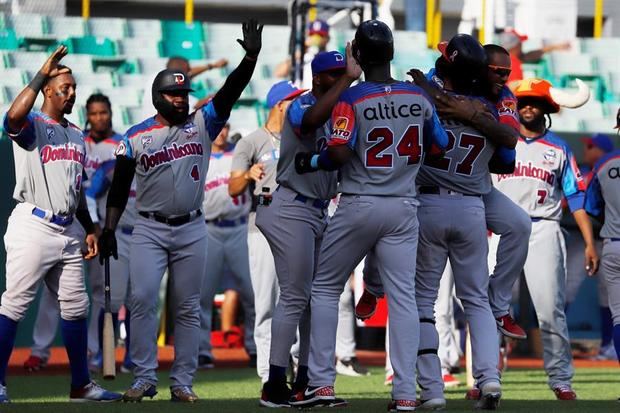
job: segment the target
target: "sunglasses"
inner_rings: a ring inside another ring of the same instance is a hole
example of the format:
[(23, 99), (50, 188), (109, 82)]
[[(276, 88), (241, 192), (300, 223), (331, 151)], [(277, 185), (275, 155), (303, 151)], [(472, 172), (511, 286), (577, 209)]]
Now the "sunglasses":
[(490, 69), (495, 73), (500, 76), (509, 76), (511, 72), (511, 68), (509, 67), (494, 65), (489, 64), (488, 67)]

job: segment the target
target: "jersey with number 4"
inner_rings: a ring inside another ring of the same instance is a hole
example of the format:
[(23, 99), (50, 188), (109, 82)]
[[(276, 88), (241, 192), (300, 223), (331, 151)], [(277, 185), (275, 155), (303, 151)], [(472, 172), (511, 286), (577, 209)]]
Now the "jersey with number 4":
[(434, 107), (421, 89), (411, 83), (397, 82), (392, 84), (369, 82), (363, 82), (350, 88), (342, 94), (332, 113), (332, 133), (328, 146), (347, 145), (354, 153), (349, 162), (342, 166), (339, 191), (344, 194), (357, 194), (387, 196), (401, 196), (412, 197), (416, 196), (415, 179), (425, 154), (425, 149), (438, 152), (445, 148), (448, 139), (438, 119)]
[(571, 213), (584, 207), (585, 185), (573, 155), (568, 146), (561, 138), (548, 130), (544, 135), (533, 139), (519, 138), (516, 148), (516, 158), (515, 169), (512, 174), (501, 174), (493, 175), (493, 182), (496, 187), (529, 213), (532, 218), (546, 219), (560, 221), (562, 214), (562, 198), (566, 197)]
[(588, 213), (596, 217), (604, 216), (604, 223), (600, 233), (601, 237), (606, 238), (620, 238), (620, 150), (616, 150), (602, 157), (594, 167), (593, 177), (587, 189), (586, 195), (585, 208)]
[[(423, 165), (417, 177), (416, 184), (423, 186), (437, 186), (470, 195), (483, 195), (491, 192), (492, 184), (489, 169), (489, 161), (497, 151), (503, 163), (508, 163), (514, 160), (514, 151), (503, 148), (499, 150), (493, 143), (473, 127), (452, 119), (441, 119), (442, 124), (448, 135), (448, 143), (444, 157), (426, 157)], [(498, 116), (494, 106), (488, 101), (481, 99), (497, 119)]]
[(210, 103), (188, 116), (187, 120), (182, 124), (171, 126), (162, 124), (152, 117), (129, 129), (116, 150), (116, 155), (132, 158), (136, 163), (136, 206), (138, 211), (155, 212), (167, 216), (177, 216), (186, 214), (194, 210), (201, 209), (204, 195), (203, 189), (210, 158), (211, 141), (215, 139), (227, 121), (217, 115), (212, 102)]

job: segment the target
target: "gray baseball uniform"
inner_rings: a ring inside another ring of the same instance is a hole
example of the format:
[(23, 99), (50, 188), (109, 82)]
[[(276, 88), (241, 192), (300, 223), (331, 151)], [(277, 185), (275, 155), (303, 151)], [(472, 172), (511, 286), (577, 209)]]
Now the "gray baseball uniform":
[(415, 400), (415, 366), (419, 337), (419, 321), (416, 307), (414, 279), (418, 229), (416, 192), (414, 182), (427, 146), (433, 138), (440, 147), (445, 147), (447, 138), (437, 119), (433, 106), (417, 86), (401, 82), (389, 84), (362, 82), (342, 94), (332, 113), (332, 133), (329, 145), (347, 145), (353, 152), (350, 161), (341, 167), (339, 189), (342, 193), (337, 211), (329, 223), (321, 250), (317, 272), (312, 285), (311, 306), (312, 326), (309, 365), (309, 386), (333, 386), (336, 375), (334, 364), (337, 321), (339, 299), (349, 275), (365, 255), (374, 248), (378, 270), (388, 296), (391, 356), (395, 372), (392, 399)]
[(524, 269), (525, 277), (539, 321), (544, 349), (544, 364), (551, 387), (562, 384), (570, 384), (573, 374), (572, 357), (565, 314), (566, 253), (565, 242), (559, 223), (562, 213), (561, 198), (566, 197), (571, 212), (583, 208), (584, 200), (584, 184), (574, 158), (566, 143), (548, 130), (543, 136), (533, 139), (519, 139), (516, 149), (516, 166), (513, 174), (501, 174), (493, 176), (494, 185), (529, 214), (532, 221), (532, 231), (529, 244), (529, 251)]
[[(250, 273), (254, 293), (255, 317), (254, 340), (256, 345), (257, 363), (257, 372), (263, 383), (268, 380), (269, 368), (269, 355), (271, 343), (271, 323), (278, 296), (278, 284), (274, 259), (266, 239), (256, 226), (256, 212), (252, 211), (249, 215), (248, 234), (248, 241)], [(280, 135), (273, 135), (263, 127), (240, 139), (234, 150), (231, 171), (247, 171), (255, 164), (260, 163), (264, 164), (264, 178), (255, 184), (253, 196), (258, 197), (262, 192), (262, 188), (269, 188), (269, 194), (273, 193), (277, 185), (276, 181), (277, 163), (279, 159)]]
[(117, 150), (116, 155), (136, 159), (136, 205), (139, 215), (134, 228), (130, 253), (130, 283), (141, 288), (132, 288), (130, 297), (131, 317), (131, 357), (136, 366), (134, 376), (153, 384), (157, 383), (157, 318), (158, 292), (163, 274), (168, 267), (175, 317), (175, 358), (170, 374), (172, 386), (191, 385), (197, 365), (200, 329), (200, 293), (204, 272), (195, 270), (206, 268), (207, 233), (200, 209), (204, 198), (204, 186), (211, 148), (211, 141), (217, 137), (226, 120), (219, 117), (211, 103), (190, 115), (183, 125), (167, 127), (152, 117), (129, 129)]
[(256, 346), (254, 342), (254, 327), (255, 321), (254, 298), (251, 282), (248, 252), (248, 216), (251, 205), (251, 196), (248, 190), (232, 199), (228, 193), (228, 185), (232, 162), (232, 147), (222, 153), (212, 153), (204, 189), (205, 197), (203, 204), (207, 226), (208, 241), (207, 256), (208, 262), (202, 288), (201, 305), (201, 327), (200, 354), (213, 358), (211, 351), (211, 326), (213, 301), (221, 280), (225, 266), (229, 267), (239, 291), (245, 317), (244, 326), (245, 350), (251, 355), (256, 354)]
[[(418, 381), (422, 390), (421, 399), (444, 398), (441, 366), (437, 353), (439, 338), (434, 325), (434, 308), (443, 272), (449, 259), (452, 267), (457, 297), (461, 300), (471, 333), (473, 353), (473, 375), (481, 386), (487, 382), (494, 381), (499, 382), (499, 373), (496, 366), (499, 354), (495, 321), (488, 300), (488, 274), (487, 259), (488, 251), (485, 212), (482, 196), (492, 190), (488, 164), (496, 150), (495, 145), (473, 128), (453, 120), (441, 120), (448, 134), (449, 142), (445, 156), (441, 158), (427, 158), (416, 180), (420, 193), (420, 237), (418, 249), (416, 280), (416, 298), (420, 320), (420, 347), (418, 361)], [(515, 152), (507, 151), (507, 155)]]
[(309, 308), (310, 292), (321, 241), (327, 218), (327, 207), (330, 199), (336, 195), (337, 173), (323, 171), (306, 175), (298, 175), (295, 170), (294, 161), (296, 153), (318, 151), (326, 145), (328, 133), (328, 123), (314, 132), (303, 136), (300, 131), (305, 111), (317, 102), (311, 92), (307, 92), (294, 100), (289, 106), (281, 135), (280, 157), (278, 163), (276, 180), (279, 185), (273, 195), (271, 205), (257, 207), (256, 224), (268, 241), (274, 257), (280, 290), (280, 296), (273, 315), (271, 337), (279, 337), (277, 341), (271, 341), (270, 364), (282, 367), (288, 366), (291, 347), (295, 341), (298, 325), (300, 336), (299, 364), (303, 366), (307, 365), (309, 338)]
[(83, 278), (81, 245), (84, 234), (83, 228), (76, 221), (73, 216), (78, 206), (84, 169), (85, 149), (81, 130), (70, 122), (63, 126), (41, 112), (31, 111), (21, 131), (11, 131), (5, 116), (4, 128), (13, 141), (16, 181), (14, 197), (18, 202), (9, 219), (4, 241), (7, 252), (6, 275), (6, 290), (1, 297), (0, 314), (16, 321), (22, 320), (31, 302), (35, 299), (39, 284), (43, 280), (59, 299), (62, 319), (73, 320), (85, 318), (88, 311), (88, 299)]
[(601, 266), (601, 271), (607, 282), (609, 306), (612, 313), (614, 328), (614, 338), (616, 353), (620, 352), (620, 312), (620, 192), (618, 186), (620, 175), (620, 151), (616, 150), (602, 158), (595, 167), (593, 177), (587, 189), (585, 207), (587, 212), (593, 216), (604, 217), (604, 224), (600, 232), (601, 237), (604, 238)]

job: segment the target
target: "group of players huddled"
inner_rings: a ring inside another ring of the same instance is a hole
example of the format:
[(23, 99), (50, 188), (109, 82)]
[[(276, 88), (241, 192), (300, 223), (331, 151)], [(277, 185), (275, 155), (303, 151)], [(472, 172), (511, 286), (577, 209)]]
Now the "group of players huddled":
[[(319, 52), (312, 61), (312, 88), (306, 92), (291, 86), (272, 106), (275, 114), (264, 129), (241, 139), (234, 153), (228, 192), (235, 197), (254, 184), (255, 212), (250, 218), (269, 245), (277, 278), (278, 299), (271, 322), (271, 338), (262, 360), (265, 366), (260, 404), (266, 407), (346, 406), (334, 393), (336, 332), (340, 296), (352, 271), (365, 259), (364, 278), (366, 288), (356, 308), (356, 317), (366, 319), (374, 315), (377, 298), (386, 295), (389, 311), (389, 356), (394, 372), (390, 411), (439, 410), (446, 407), (433, 310), (446, 263), (451, 262), (457, 296), (462, 302), (471, 334), (475, 388), (468, 393), (479, 409), (497, 409), (501, 396), (498, 334), (525, 339), (525, 334), (509, 314), (512, 286), (523, 269), (542, 330), (545, 368), (551, 388), (560, 401), (577, 398), (571, 386), (573, 368), (564, 309), (565, 247), (559, 223), (562, 198), (566, 198), (585, 241), (586, 271), (596, 273), (599, 263), (589, 219), (584, 209), (586, 189), (568, 146), (548, 129), (545, 115), (585, 103), (587, 97), (566, 95), (541, 79), (524, 80), (511, 92), (505, 84), (511, 71), (509, 54), (498, 45), (482, 45), (471, 36), (460, 34), (439, 45), (441, 55), (428, 75), (412, 68), (410, 81), (394, 80), (389, 67), (394, 54), (393, 34), (383, 22), (372, 20), (361, 23), (344, 55), (335, 51)], [(88, 153), (81, 131), (65, 119), (75, 101), (76, 86), (70, 69), (59, 64), (68, 50), (60, 46), (13, 103), (4, 119), (4, 128), (14, 142), (17, 206), (12, 213), (5, 238), (7, 250), (7, 285), (0, 308), (0, 401), (9, 401), (5, 378), (17, 328), (42, 281), (59, 297), (62, 333), (71, 366), (71, 401), (138, 401), (157, 394), (157, 298), (162, 276), (168, 268), (173, 307), (175, 359), (171, 371), (171, 401), (196, 402), (192, 386), (199, 355), (201, 290), (209, 260), (202, 205), (211, 147), (252, 75), (261, 49), (262, 26), (251, 19), (242, 26), (245, 57), (206, 106), (189, 113), (190, 76), (180, 70), (164, 70), (155, 77), (151, 95), (158, 114), (129, 129), (120, 142), (115, 141), (115, 158), (102, 233), (96, 233), (81, 183), (102, 178), (83, 175)], [(90, 379), (87, 363), (87, 298), (81, 266), (83, 229), (86, 233), (87, 259), (130, 257), (128, 308), (131, 320), (130, 351), (134, 382), (123, 395), (107, 391)], [(599, 215), (616, 199), (607, 197), (608, 180), (601, 174), (589, 199), (590, 212)], [(129, 199), (135, 196), (136, 215), (129, 240), (124, 243), (123, 220)], [(498, 236), (495, 271), (489, 277), (487, 228)], [(286, 382), (292, 345), (299, 341), (298, 361), (292, 388)], [(604, 235), (612, 244), (619, 231), (606, 223)], [(32, 110), (38, 92), (45, 94), (41, 112)], [(338, 208), (330, 218), (328, 204), (339, 195)], [(618, 218), (614, 208), (606, 217)]]

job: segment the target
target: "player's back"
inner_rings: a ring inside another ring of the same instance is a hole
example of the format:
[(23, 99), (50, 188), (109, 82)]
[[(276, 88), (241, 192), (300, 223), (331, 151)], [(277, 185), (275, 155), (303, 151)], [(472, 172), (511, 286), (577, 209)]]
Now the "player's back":
[(339, 145), (346, 144), (355, 152), (349, 162), (340, 169), (340, 183), (339, 190), (344, 194), (359, 194), (385, 196), (403, 196), (412, 197), (416, 195), (414, 182), (424, 153), (424, 139), (432, 128), (430, 123), (435, 115), (434, 108), (424, 93), (417, 86), (404, 82), (386, 83), (362, 82), (343, 93), (332, 114), (332, 135), (329, 145)]
[[(615, 150), (602, 158), (597, 164), (594, 169), (595, 177), (590, 185), (599, 185), (603, 203), (604, 203), (604, 210), (597, 211), (604, 214), (604, 224), (600, 234), (605, 238), (620, 238), (620, 150)], [(589, 187), (586, 203), (586, 209), (591, 212), (589, 206), (591, 199), (590, 189)]]
[[(416, 183), (420, 186), (436, 186), (470, 195), (483, 195), (489, 193), (492, 187), (488, 164), (496, 150), (496, 146), (491, 142), (476, 129), (459, 121), (451, 119), (441, 119), (441, 123), (448, 135), (448, 143), (444, 157), (426, 157), (417, 178)], [(485, 101), (491, 110), (492, 105)]]

